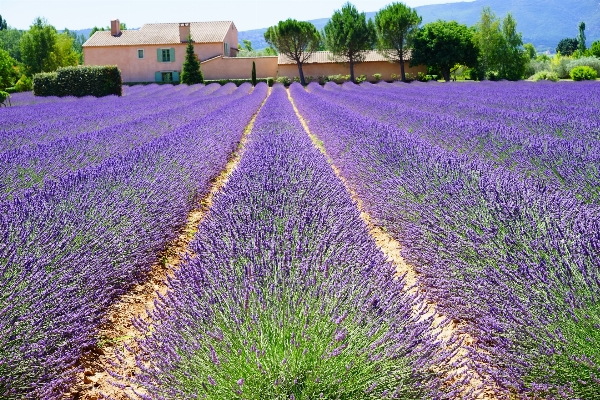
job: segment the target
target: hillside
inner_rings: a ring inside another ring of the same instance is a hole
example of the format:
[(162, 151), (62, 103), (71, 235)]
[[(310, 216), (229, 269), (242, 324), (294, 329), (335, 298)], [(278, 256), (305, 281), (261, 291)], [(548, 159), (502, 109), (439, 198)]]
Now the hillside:
[[(523, 34), (524, 43), (530, 42), (535, 44), (539, 51), (548, 50), (553, 51), (560, 39), (567, 37), (576, 37), (578, 30), (578, 23), (583, 20), (586, 24), (586, 34), (589, 43), (600, 38), (600, 2), (596, 0), (561, 1), (557, 0), (476, 0), (471, 2), (466, 2), (431, 5), (416, 7), (417, 11), (423, 18), (423, 23), (434, 21), (438, 19), (449, 20), (453, 19), (470, 26), (476, 23), (484, 6), (490, 6), (497, 16), (503, 17), (507, 12), (512, 12), (518, 23), (518, 28)], [(267, 46), (263, 36), (267, 28), (239, 32), (239, 40), (245, 39), (250, 40), (256, 50)], [(310, 21), (319, 29), (325, 26), (329, 18), (323, 18)], [(366, 13), (369, 18), (374, 18), (375, 11)]]

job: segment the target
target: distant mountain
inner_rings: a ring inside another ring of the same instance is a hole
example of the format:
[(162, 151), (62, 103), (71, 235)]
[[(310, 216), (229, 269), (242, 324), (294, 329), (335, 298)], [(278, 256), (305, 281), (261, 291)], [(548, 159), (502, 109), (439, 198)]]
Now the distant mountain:
[[(490, 6), (497, 16), (501, 18), (511, 11), (517, 22), (517, 29), (523, 33), (523, 43), (532, 42), (539, 51), (549, 50), (553, 51), (560, 40), (566, 37), (576, 37), (578, 33), (578, 23), (583, 20), (586, 24), (586, 36), (590, 45), (592, 41), (600, 39), (600, 0), (474, 0), (476, 1), (421, 6), (416, 8), (417, 12), (423, 17), (423, 24), (439, 19), (446, 20), (454, 20), (470, 26), (478, 21), (483, 7)], [(246, 39), (251, 41), (254, 48), (259, 49), (267, 47), (263, 35), (267, 28), (239, 32), (239, 41)], [(315, 25), (320, 31), (330, 19), (323, 18), (309, 21)], [(367, 12), (367, 18), (373, 18), (376, 12)]]

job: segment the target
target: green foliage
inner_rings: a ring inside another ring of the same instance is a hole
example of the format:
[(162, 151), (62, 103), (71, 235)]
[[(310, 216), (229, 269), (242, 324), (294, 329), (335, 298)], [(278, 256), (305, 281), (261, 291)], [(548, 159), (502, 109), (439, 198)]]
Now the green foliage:
[(6, 20), (2, 18), (1, 14), (0, 17), (0, 31), (8, 29), (8, 25)]
[(527, 55), (528, 55), (530, 59), (535, 59), (537, 55), (537, 52), (534, 45), (531, 43), (527, 43), (523, 45), (523, 47)]
[(15, 92), (20, 92), (31, 91), (33, 88), (33, 80), (25, 75), (22, 75), (19, 80), (18, 80), (14, 86)]
[(0, 105), (7, 106), (9, 105), (10, 99), (10, 95), (9, 93), (4, 91), (0, 91)]
[(69, 30), (70, 29), (65, 28), (63, 32), (65, 34), (71, 37), (73, 40), (72, 44), (73, 50), (77, 55), (79, 64), (83, 64), (83, 47), (82, 47), (86, 40), (85, 36), (82, 34), (78, 35), (74, 32)]
[(372, 20), (367, 20), (365, 13), (359, 13), (355, 6), (347, 2), (340, 10), (336, 10), (329, 21), (324, 28), (326, 48), (333, 53), (337, 60), (349, 63), (350, 69), (350, 80), (355, 81), (354, 68), (354, 64), (363, 62), (367, 51), (373, 49), (376, 43), (377, 36), (374, 24)]
[(598, 77), (598, 73), (592, 68), (588, 66), (580, 66), (573, 68), (570, 72), (570, 76), (574, 81), (589, 80), (594, 80)]
[(496, 16), (489, 7), (484, 7), (481, 14), (480, 20), (475, 27), (474, 39), (479, 49), (479, 65), (476, 71), (480, 78), (485, 78), (493, 80), (503, 79), (514, 80), (522, 79), (526, 72), (529, 60), (536, 56), (535, 47), (529, 43), (523, 52), (522, 34), (517, 31), (517, 24), (511, 13), (508, 13), (502, 22)]
[(373, 74), (373, 77), (376, 82), (379, 82), (382, 78), (382, 74), (378, 73), (374, 73), (376, 74)]
[(402, 80), (406, 81), (404, 63), (406, 55), (412, 44), (415, 35), (418, 31), (422, 19), (415, 10), (402, 3), (392, 3), (375, 14), (375, 25), (377, 36), (377, 47), (382, 54), (391, 61), (400, 63)]
[(277, 56), (278, 54), (277, 50), (270, 47), (260, 50), (255, 50), (249, 51), (243, 48), (238, 51), (237, 57), (262, 57)]
[(256, 86), (257, 82), (256, 73), (256, 66), (254, 60), (252, 64), (251, 81), (253, 86)]
[(0, 89), (4, 89), (11, 86), (14, 82), (14, 75), (13, 73), (16, 62), (9, 54), (6, 50), (0, 49)]
[(292, 60), (296, 61), (299, 71), (301, 83), (306, 85), (302, 68), (302, 64), (310, 59), (313, 53), (318, 50), (319, 44), (321, 41), (321, 36), (313, 24), (303, 21), (298, 21), (294, 19), (288, 19), (280, 22), (276, 25), (268, 28), (264, 35), (266, 42), (280, 53), (286, 56)]
[[(91, 31), (89, 37), (91, 37), (95, 32), (100, 31), (109, 31), (111, 30), (111, 26), (101, 27), (94, 26)], [(120, 22), (120, 29), (123, 30), (127, 30), (127, 28), (126, 23), (122, 22)]]
[(589, 50), (590, 54), (591, 55), (600, 58), (600, 40), (597, 40), (593, 42)]
[[(224, 85), (228, 83), (233, 83), (237, 85), (235, 86), (239, 86), (245, 83), (252, 83), (250, 79), (223, 79), (219, 80), (206, 80), (203, 82), (207, 85), (213, 83), (219, 83), (220, 85)], [(257, 78), (256, 81), (257, 83), (262, 82), (267, 83), (268, 87), (272, 87), (274, 82), (274, 78), (270, 77), (268, 78)]]
[(190, 36), (188, 36), (185, 59), (182, 68), (181, 79), (181, 83), (189, 85), (203, 83), (204, 81), (203, 75), (201, 71), (200, 64), (194, 52), (194, 48), (193, 43)]
[(244, 45), (244, 49), (245, 49), (250, 52), (254, 51), (253, 50), (252, 46), (251, 41), (244, 39), (243, 41)]
[(5, 29), (0, 31), (0, 47), (9, 53), (11, 57), (21, 63), (21, 53), (20, 42), (24, 32), (20, 30), (9, 27)]
[(565, 38), (561, 40), (560, 40), (556, 48), (556, 52), (562, 54), (560, 55), (570, 56), (572, 55), (574, 51), (578, 49), (579, 43), (578, 39), (574, 38)]
[(25, 65), (25, 72), (30, 76), (42, 72), (51, 72), (61, 67), (77, 65), (79, 58), (73, 48), (73, 38), (68, 34), (58, 34), (55, 28), (47, 23), (47, 21), (38, 17), (30, 28), (23, 36), (20, 43), (21, 47), (21, 55), (22, 61)]
[(567, 70), (570, 72), (574, 68), (580, 66), (588, 66), (592, 68), (600, 75), (600, 59), (592, 56), (593, 57), (583, 57), (575, 59), (569, 60), (567, 64)]
[(545, 70), (546, 71), (541, 71), (534, 74), (532, 78), (533, 81), (546, 80), (552, 81), (554, 82), (558, 82), (560, 78), (559, 77), (555, 72), (553, 72)]
[(81, 66), (77, 67), (67, 67), (59, 68), (55, 73), (44, 73), (36, 74), (33, 79), (33, 91), (36, 96), (76, 96), (78, 97), (90, 95), (98, 97), (109, 95), (116, 95), (120, 96), (122, 94), (121, 79), (121, 73), (117, 66)]
[(584, 55), (586, 48), (585, 24), (582, 20), (577, 28), (579, 28), (578, 41), (578, 49), (580, 53), (580, 54)]
[[(597, 366), (600, 362), (600, 306), (593, 305), (573, 310), (569, 314), (558, 319), (553, 328), (558, 339), (556, 343), (560, 345), (559, 350), (548, 354), (540, 355), (533, 366), (527, 381), (537, 383), (541, 382), (556, 387), (566, 387), (574, 392), (569, 394), (569, 398), (584, 399), (600, 399), (600, 371)], [(544, 393), (537, 393), (542, 396), (537, 398), (553, 398), (564, 399), (557, 390), (549, 390)]]
[(444, 79), (449, 82), (451, 69), (457, 64), (469, 66), (476, 66), (477, 62), (478, 52), (473, 40), (473, 33), (467, 26), (460, 24), (455, 21), (439, 21), (426, 24), (415, 37), (411, 65), (415, 65), (424, 64), (440, 70)]

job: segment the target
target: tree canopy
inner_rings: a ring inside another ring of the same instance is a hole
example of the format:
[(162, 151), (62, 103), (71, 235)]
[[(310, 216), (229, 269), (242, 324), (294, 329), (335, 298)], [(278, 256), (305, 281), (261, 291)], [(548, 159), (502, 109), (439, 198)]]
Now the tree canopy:
[(422, 19), (415, 10), (407, 6), (403, 3), (392, 3), (375, 14), (375, 25), (377, 36), (377, 47), (382, 54), (391, 61), (395, 62), (400, 64), (402, 82), (406, 80), (404, 62), (406, 60), (408, 51), (418, 30)]
[(26, 73), (31, 77), (34, 73), (55, 71), (58, 67), (77, 65), (79, 58), (73, 48), (73, 38), (67, 33), (58, 34), (55, 28), (44, 19), (37, 17), (29, 31), (25, 32), (20, 42), (21, 55), (22, 61), (25, 65)]
[(581, 21), (578, 27), (579, 28), (578, 41), (578, 48), (579, 52), (583, 55), (586, 50), (586, 41), (585, 30), (586, 26), (584, 22), (582, 21)]
[(21, 55), (20, 42), (24, 32), (20, 30), (8, 26), (6, 29), (0, 30), (0, 47), (1, 47), (10, 54), (11, 57), (18, 61), (21, 61)]
[(527, 43), (523, 45), (523, 47), (527, 55), (528, 55), (530, 59), (535, 59), (537, 55), (537, 51), (535, 47), (532, 43)]
[(181, 83), (189, 85), (203, 83), (204, 81), (203, 75), (200, 68), (200, 63), (198, 60), (194, 51), (194, 48), (191, 36), (188, 36), (185, 59), (182, 68)]
[(0, 14), (0, 31), (2, 30), (6, 30), (8, 27), (7, 21), (5, 19), (4, 20)]
[(465, 25), (460, 24), (455, 21), (446, 21), (438, 20), (438, 21), (426, 24), (415, 36), (411, 61), (411, 65), (423, 64), (437, 68), (441, 71), (443, 77), (446, 81), (450, 81), (450, 71), (457, 64), (473, 67), (477, 64), (478, 51), (473, 41), (473, 32)]
[(4, 90), (6, 88), (11, 86), (14, 82), (14, 65), (16, 64), (16, 60), (14, 60), (6, 50), (0, 49), (0, 90)]
[(298, 21), (294, 19), (289, 19), (281, 21), (276, 25), (268, 28), (264, 35), (266, 42), (280, 53), (295, 61), (298, 67), (301, 83), (306, 85), (302, 68), (303, 63), (309, 60), (314, 52), (318, 50), (321, 36), (313, 24), (303, 21)]
[(593, 42), (589, 50), (592, 55), (600, 58), (600, 40), (597, 40)]
[(346, 3), (340, 10), (336, 10), (328, 23), (324, 26), (325, 40), (325, 44), (327, 49), (332, 52), (336, 59), (340, 61), (348, 62), (350, 66), (350, 76), (352, 81), (355, 81), (354, 64), (364, 61), (366, 52), (373, 49), (376, 43), (376, 32), (374, 24), (372, 20), (366, 20), (366, 13), (359, 13), (355, 6), (350, 3)]
[(561, 40), (560, 40), (556, 48), (556, 52), (561, 54), (562, 55), (568, 56), (572, 55), (574, 51), (578, 49), (578, 47), (579, 43), (577, 38), (565, 38)]

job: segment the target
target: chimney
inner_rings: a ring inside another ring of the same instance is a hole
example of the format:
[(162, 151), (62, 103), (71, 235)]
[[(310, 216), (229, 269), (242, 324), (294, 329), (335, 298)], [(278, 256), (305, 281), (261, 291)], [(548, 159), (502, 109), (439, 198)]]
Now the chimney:
[(190, 23), (180, 23), (179, 26), (179, 30), (180, 42), (187, 42), (188, 38), (191, 34), (190, 29)]
[(119, 19), (113, 19), (115, 20), (111, 20), (111, 35), (114, 36), (118, 36), (121, 34), (120, 23)]

